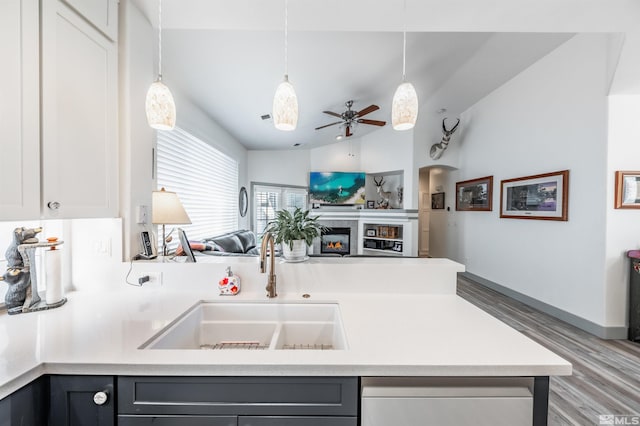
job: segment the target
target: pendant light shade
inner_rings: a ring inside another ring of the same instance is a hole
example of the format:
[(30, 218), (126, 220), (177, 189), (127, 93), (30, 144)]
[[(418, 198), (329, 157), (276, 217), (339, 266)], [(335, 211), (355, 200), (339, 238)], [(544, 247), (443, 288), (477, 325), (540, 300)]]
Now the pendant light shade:
[(418, 101), (417, 94), (413, 85), (408, 82), (404, 82), (397, 87), (392, 103), (392, 125), (394, 129), (399, 131), (406, 130), (413, 128), (416, 122), (418, 114)]
[(168, 87), (162, 83), (162, 0), (158, 0), (158, 77), (156, 81), (152, 83), (147, 93), (145, 105), (146, 114), (149, 126), (158, 130), (173, 130), (176, 123), (176, 109), (173, 97)]
[(150, 86), (147, 93), (145, 106), (147, 119), (150, 127), (159, 130), (171, 130), (175, 127), (176, 121), (176, 110), (173, 97), (168, 87), (158, 80)]
[(298, 119), (298, 100), (293, 85), (288, 81), (288, 77), (286, 74), (283, 81), (279, 85), (276, 91), (273, 102), (273, 114), (274, 124), (277, 129), (285, 131), (290, 131), (295, 130)]

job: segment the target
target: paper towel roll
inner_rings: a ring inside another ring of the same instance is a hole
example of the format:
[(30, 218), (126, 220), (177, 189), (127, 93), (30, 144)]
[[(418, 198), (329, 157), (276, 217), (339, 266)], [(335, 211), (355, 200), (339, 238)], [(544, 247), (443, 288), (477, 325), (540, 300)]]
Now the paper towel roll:
[(61, 278), (61, 250), (47, 250), (45, 253), (45, 266), (46, 288), (46, 294), (45, 299), (47, 304), (53, 304), (61, 301), (63, 297), (63, 294)]

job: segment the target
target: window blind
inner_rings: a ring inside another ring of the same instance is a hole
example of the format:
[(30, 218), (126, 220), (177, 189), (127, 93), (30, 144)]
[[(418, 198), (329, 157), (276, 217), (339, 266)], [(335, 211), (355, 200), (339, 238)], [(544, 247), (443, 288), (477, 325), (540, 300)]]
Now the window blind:
[[(183, 130), (176, 127), (172, 132), (159, 131), (157, 142), (157, 183), (158, 189), (163, 187), (168, 191), (176, 192), (192, 222), (192, 225), (181, 225), (190, 240), (197, 240), (236, 230), (238, 225), (238, 162), (206, 143)], [(177, 239), (174, 234), (173, 248), (177, 245)]]
[(306, 210), (308, 205), (307, 196), (307, 190), (303, 188), (278, 185), (254, 185), (253, 188), (253, 230), (260, 239), (269, 222), (275, 219), (277, 211), (282, 209), (286, 209), (292, 212), (298, 207)]

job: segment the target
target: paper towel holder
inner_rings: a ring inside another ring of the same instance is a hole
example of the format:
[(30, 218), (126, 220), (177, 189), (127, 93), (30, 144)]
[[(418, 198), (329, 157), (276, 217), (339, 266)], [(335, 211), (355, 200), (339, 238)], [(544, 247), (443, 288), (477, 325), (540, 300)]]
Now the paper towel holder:
[(38, 288), (36, 266), (34, 262), (35, 258), (35, 252), (37, 248), (47, 248), (59, 246), (65, 242), (61, 241), (49, 241), (47, 242), (40, 242), (28, 244), (19, 244), (18, 250), (22, 256), (24, 263), (23, 271), (30, 273), (30, 283), (27, 292), (26, 298), (23, 305), (8, 309), (7, 313), (11, 315), (23, 313), (33, 312), (51, 309), (59, 307), (65, 304), (67, 300), (65, 296), (57, 303), (48, 304), (39, 297)]

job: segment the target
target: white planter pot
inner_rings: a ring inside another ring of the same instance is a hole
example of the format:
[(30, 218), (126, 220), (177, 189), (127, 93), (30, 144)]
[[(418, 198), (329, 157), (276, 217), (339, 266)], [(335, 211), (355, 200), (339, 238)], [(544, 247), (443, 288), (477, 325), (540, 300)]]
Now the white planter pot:
[(293, 249), (290, 248), (288, 243), (282, 243), (283, 256), (286, 261), (293, 262), (298, 262), (303, 261), (307, 259), (307, 246), (305, 240), (293, 240)]

